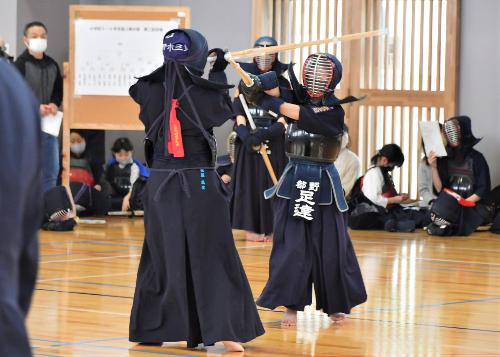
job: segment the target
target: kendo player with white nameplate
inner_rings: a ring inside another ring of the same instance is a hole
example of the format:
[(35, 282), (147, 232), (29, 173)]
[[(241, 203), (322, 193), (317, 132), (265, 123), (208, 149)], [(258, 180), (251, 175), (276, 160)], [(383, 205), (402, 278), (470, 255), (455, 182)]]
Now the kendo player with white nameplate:
[[(284, 148), (285, 138), (285, 120), (277, 120), (265, 110), (248, 102), (248, 108), (257, 128), (253, 131), (249, 124), (243, 107), (239, 97), (235, 97), (233, 104), (233, 108), (236, 115), (235, 131), (238, 138), (235, 142), (235, 163), (233, 177), (233, 189), (234, 193), (231, 206), (232, 222), (232, 228), (246, 231), (246, 239), (253, 241), (272, 241), (273, 223), (273, 215), (272, 202), (264, 198), (263, 193), (267, 188), (271, 187), (273, 183), (259, 151), (260, 144), (265, 146), (275, 174), (279, 177), (286, 165), (287, 161)], [(251, 63), (240, 62), (240, 67), (250, 74), (257, 75), (265, 73), (274, 72), (281, 87), (290, 88), (290, 82), (282, 75), (287, 71), (288, 65), (279, 61), (277, 53), (256, 56)], [(263, 36), (256, 40), (254, 47), (262, 47), (277, 46), (276, 40), (268, 36)]]
[(293, 91), (278, 87), (278, 80), (265, 75), (259, 76), (260, 86), (245, 87), (247, 99), (260, 107), (290, 118), (291, 122), (287, 128), (286, 153), (290, 160), (277, 185), (266, 191), (266, 197), (275, 199), (274, 237), (269, 266), (269, 280), (257, 301), (258, 305), (270, 309), (285, 306), (286, 312), (282, 322), (283, 327), (296, 325), (297, 313), (312, 303), (312, 289), (314, 284), (316, 300), (316, 309), (325, 312), (334, 321), (339, 321), (356, 306), (366, 301), (367, 297), (361, 273), (348, 231), (347, 218), (348, 207), (337, 170), (334, 163), (340, 150), (344, 124), (344, 110), (340, 105), (360, 99), (352, 96), (340, 100), (333, 95), (342, 75), (342, 65), (332, 54), (318, 53), (309, 56), (304, 63), (302, 76), (303, 86), (298, 82), (291, 67), (289, 71)]
[(147, 135), (146, 152), (151, 171), (144, 193), (145, 218), (145, 239), (139, 267), (130, 323), (130, 341), (159, 345), (163, 342), (186, 341), (188, 347), (193, 348), (202, 343), (206, 346), (222, 340), (227, 351), (243, 351), (241, 343), (249, 341), (264, 333), (248, 281), (235, 246), (230, 223), (229, 202), (225, 186), (215, 170), (216, 146), (212, 129), (233, 118), (227, 83), (224, 72), (226, 66), (223, 50), (217, 49), (211, 50), (217, 57), (208, 80), (201, 78), (208, 56), (207, 40), (198, 32), (190, 29), (171, 30), (165, 35), (163, 43), (164, 65), (149, 75), (141, 78), (130, 89), (130, 95), (140, 106), (140, 119), (144, 124)]

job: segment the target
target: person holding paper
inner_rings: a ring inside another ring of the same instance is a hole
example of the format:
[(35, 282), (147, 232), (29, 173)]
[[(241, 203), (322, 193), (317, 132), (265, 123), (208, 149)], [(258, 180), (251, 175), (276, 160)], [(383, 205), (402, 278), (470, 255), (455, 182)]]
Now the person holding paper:
[[(428, 207), (437, 197), (437, 193), (434, 188), (433, 183), (432, 167), (430, 165), (428, 159), (428, 153), (433, 153), (434, 156), (433, 147), (436, 146), (429, 143), (428, 141), (426, 145), (426, 138), (423, 136), (427, 134), (422, 129), (422, 148), (424, 156), (419, 163), (418, 168), (418, 192), (421, 199), (420, 203), (419, 203), (421, 207)], [(436, 123), (439, 131), (438, 135), (440, 136), (443, 143), (443, 149), (446, 142), (446, 138), (442, 134), (442, 124), (435, 122), (423, 122), (424, 124)], [(421, 130), (422, 128), (422, 123), (421, 124)]]
[(481, 140), (473, 135), (471, 128), (471, 119), (466, 116), (459, 116), (448, 119), (443, 126), (443, 131), (447, 144), (446, 149), (447, 157), (437, 157), (434, 152), (430, 152), (428, 160), (432, 170), (433, 187), (440, 194), (431, 207), (431, 217), (433, 224), (428, 227), (428, 233), (434, 235), (469, 235), (480, 225), (484, 223), (489, 214), (489, 208), (484, 203), (490, 192), (491, 187), (489, 167), (483, 155), (473, 147)]
[[(61, 104), (63, 96), (63, 80), (57, 62), (45, 53), (47, 46), (47, 28), (42, 22), (30, 22), (25, 27), (23, 40), (27, 48), (15, 61), (15, 65), (21, 73), (37, 98), (40, 104), (39, 110), (42, 117), (49, 115), (56, 115)], [(55, 186), (56, 186), (59, 170), (59, 149), (57, 136), (42, 132), (42, 186), (44, 192)]]

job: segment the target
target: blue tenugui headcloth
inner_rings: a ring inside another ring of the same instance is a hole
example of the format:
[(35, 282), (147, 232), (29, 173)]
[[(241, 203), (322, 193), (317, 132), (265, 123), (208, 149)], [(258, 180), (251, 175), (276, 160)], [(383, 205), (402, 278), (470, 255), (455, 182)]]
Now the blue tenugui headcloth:
[[(164, 134), (167, 139), (169, 135), (170, 119), (170, 114), (172, 106), (172, 101), (176, 87), (177, 79), (185, 91), (186, 85), (182, 77), (183, 67), (192, 76), (202, 76), (208, 55), (208, 45), (204, 36), (200, 33), (191, 29), (175, 29), (166, 33), (163, 40), (163, 51), (165, 70), (165, 96), (164, 100), (165, 106)], [(200, 122), (201, 129), (204, 135), (208, 140), (211, 147), (213, 146), (212, 140), (209, 139)], [(165, 154), (169, 155), (167, 140), (165, 140)]]

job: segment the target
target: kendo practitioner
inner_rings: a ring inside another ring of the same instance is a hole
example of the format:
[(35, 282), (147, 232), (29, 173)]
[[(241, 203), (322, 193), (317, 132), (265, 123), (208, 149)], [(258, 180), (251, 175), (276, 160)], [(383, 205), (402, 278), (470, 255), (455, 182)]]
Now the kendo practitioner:
[(481, 139), (476, 138), (472, 133), (470, 117), (460, 116), (448, 119), (444, 124), (442, 129), (446, 142), (447, 157), (438, 157), (431, 151), (428, 158), (432, 170), (433, 186), (438, 196), (431, 206), (431, 217), (433, 224), (429, 225), (427, 230), (429, 234), (445, 236), (454, 235), (468, 236), (482, 224), (491, 222), (495, 203), (490, 197), (491, 186), (489, 168), (484, 156), (478, 151), (473, 148)]
[(186, 341), (190, 349), (202, 343), (206, 346), (222, 341), (228, 351), (243, 351), (241, 343), (249, 341), (264, 333), (247, 278), (235, 247), (230, 223), (229, 204), (224, 185), (215, 170), (216, 149), (212, 129), (233, 117), (230, 98), (227, 93), (224, 70), (227, 64), (222, 50), (216, 48), (210, 52), (218, 56), (208, 80), (201, 78), (207, 59), (207, 41), (199, 32), (189, 29), (178, 29), (167, 32), (163, 41), (164, 66), (141, 78), (130, 89), (130, 95), (140, 106), (140, 120), (144, 123), (146, 132), (146, 158), (151, 170), (144, 194), (145, 218), (145, 239), (139, 267), (130, 323), (130, 341), (159, 345), (163, 342)]
[[(257, 129), (252, 131), (239, 98), (235, 97), (233, 105), (236, 116), (235, 130), (238, 136), (236, 143), (233, 187), (234, 193), (231, 208), (233, 229), (246, 230), (246, 239), (252, 241), (272, 241), (273, 223), (273, 211), (271, 201), (264, 199), (263, 191), (274, 185), (259, 152), (260, 145), (265, 145), (272, 165), (277, 177), (282, 173), (287, 161), (284, 148), (285, 140), (285, 126), (286, 122), (282, 119), (277, 121), (265, 110), (253, 104), (248, 103), (249, 111), (255, 122)], [(290, 88), (290, 83), (283, 75), (287, 70), (288, 66), (278, 60), (277, 53), (255, 56), (252, 63), (240, 63), (241, 67), (248, 73), (255, 75), (272, 72), (276, 74), (280, 87)], [(268, 36), (263, 36), (256, 40), (254, 47), (262, 47), (277, 46), (276, 40)]]
[(39, 105), (32, 92), (16, 69), (5, 60), (0, 59), (0, 159), (2, 167), (0, 174), (0, 224), (2, 231), (0, 249), (0, 356), (10, 356), (23, 357), (32, 355), (25, 323), (35, 285), (38, 266), (38, 230), (42, 216), (41, 158), (41, 134)]
[(359, 266), (347, 229), (347, 206), (339, 176), (334, 164), (340, 148), (344, 124), (344, 111), (340, 104), (358, 100), (352, 96), (339, 101), (334, 94), (334, 89), (342, 78), (342, 65), (332, 54), (318, 53), (309, 56), (304, 63), (302, 76), (304, 85), (299, 84), (290, 65), (289, 72), (294, 91), (276, 87), (267, 77), (260, 75), (261, 89), (266, 93), (257, 93), (253, 85), (245, 94), (249, 101), (255, 101), (257, 105), (290, 118), (292, 122), (287, 128), (286, 153), (290, 160), (277, 185), (266, 191), (266, 197), (275, 199), (274, 237), (269, 267), (269, 279), (257, 302), (259, 306), (274, 309), (279, 306), (286, 306), (286, 312), (281, 326), (292, 326), (296, 324), (296, 313), (312, 303), (312, 287), (314, 283), (317, 309), (327, 313), (333, 321), (341, 320), (353, 307), (366, 301), (367, 297)]
[(354, 185), (349, 202), (350, 206), (349, 219), (349, 227), (353, 229), (384, 229), (388, 231), (412, 232), (417, 228), (423, 228), (428, 222), (427, 209), (406, 209), (399, 204), (408, 199), (408, 195), (398, 193), (392, 179), (392, 172), (395, 167), (400, 167), (404, 162), (404, 155), (400, 147), (396, 144), (385, 144), (371, 159), (372, 165), (363, 177), (359, 178)]

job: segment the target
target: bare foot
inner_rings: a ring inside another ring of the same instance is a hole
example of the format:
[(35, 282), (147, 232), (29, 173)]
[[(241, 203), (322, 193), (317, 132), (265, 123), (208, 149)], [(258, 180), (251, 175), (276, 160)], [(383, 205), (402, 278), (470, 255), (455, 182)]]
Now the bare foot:
[(287, 308), (285, 313), (281, 322), (281, 326), (284, 327), (292, 327), (296, 326), (297, 320), (297, 311), (290, 309)]
[(342, 321), (346, 318), (346, 315), (343, 313), (335, 313), (329, 316), (331, 320), (335, 323), (338, 323)]
[(266, 235), (264, 236), (265, 242), (272, 242), (273, 240), (273, 236), (271, 233), (270, 235)]
[(226, 351), (231, 352), (243, 352), (244, 350), (243, 346), (240, 344), (236, 342), (232, 341), (222, 341)]
[(247, 231), (246, 232), (246, 239), (247, 241), (258, 242), (263, 242), (265, 241), (265, 237), (264, 236), (253, 232)]

